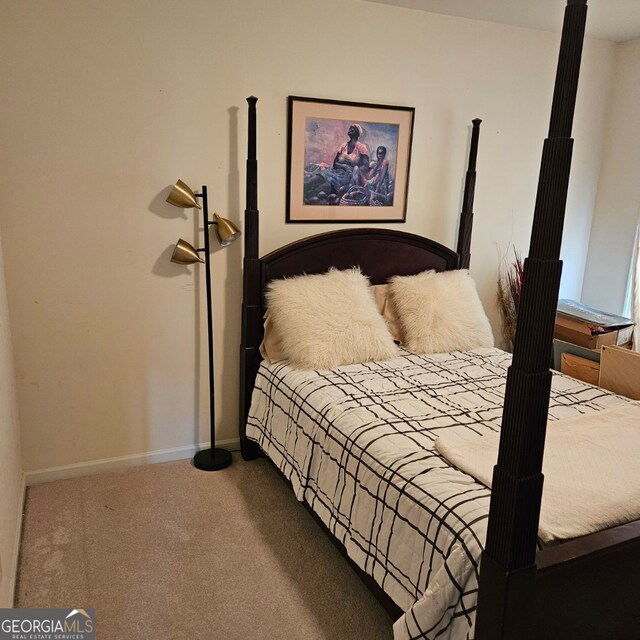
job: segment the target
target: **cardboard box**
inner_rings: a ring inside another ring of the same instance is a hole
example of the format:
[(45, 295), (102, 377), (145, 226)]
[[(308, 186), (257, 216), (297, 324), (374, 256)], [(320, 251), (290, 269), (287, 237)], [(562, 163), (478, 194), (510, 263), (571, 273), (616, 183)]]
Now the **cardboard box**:
[(596, 362), (566, 352), (561, 354), (561, 372), (574, 378), (593, 385), (598, 386), (600, 373), (600, 363)]
[(575, 355), (581, 358), (589, 360), (596, 363), (600, 363), (600, 349), (593, 350), (571, 343), (557, 339), (554, 339), (553, 343), (554, 361), (554, 369), (561, 372), (561, 365), (562, 355), (566, 353)]
[(601, 333), (591, 333), (591, 326), (579, 320), (558, 314), (556, 318), (554, 337), (558, 339), (591, 349), (598, 349), (604, 346), (616, 345), (618, 340), (618, 330), (613, 330)]

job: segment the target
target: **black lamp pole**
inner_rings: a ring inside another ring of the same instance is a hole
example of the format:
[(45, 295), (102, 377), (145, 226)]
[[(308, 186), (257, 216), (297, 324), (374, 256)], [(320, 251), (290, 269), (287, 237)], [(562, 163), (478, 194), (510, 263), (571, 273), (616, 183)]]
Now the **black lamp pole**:
[(207, 312), (209, 372), (210, 406), (210, 448), (202, 450), (196, 453), (193, 459), (194, 466), (200, 470), (211, 471), (223, 469), (231, 464), (232, 458), (229, 451), (215, 447), (215, 407), (214, 374), (213, 319), (212, 312), (211, 277), (210, 254), (210, 226), (216, 222), (209, 221), (207, 191), (207, 187), (203, 185), (201, 194), (193, 194), (197, 197), (201, 197), (205, 237), (205, 245), (204, 250), (198, 248), (198, 252), (203, 250), (205, 259)]

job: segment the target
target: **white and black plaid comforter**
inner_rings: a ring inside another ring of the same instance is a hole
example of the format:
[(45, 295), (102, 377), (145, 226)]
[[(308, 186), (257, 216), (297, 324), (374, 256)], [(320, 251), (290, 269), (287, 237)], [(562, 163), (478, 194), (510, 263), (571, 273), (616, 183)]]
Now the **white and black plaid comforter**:
[[(329, 371), (301, 371), (282, 363), (261, 366), (257, 377), (247, 431), (291, 482), (298, 499), (308, 502), (338, 540), (344, 544), (350, 557), (406, 612), (394, 625), (394, 639), (472, 638), (477, 598), (478, 565), (486, 534), (490, 491), (471, 477), (449, 465), (433, 447), (436, 438), (449, 428), (477, 430), (478, 425), (498, 430), (500, 425), (506, 368), (512, 356), (496, 349), (479, 349), (470, 352), (421, 356), (408, 353), (391, 361), (345, 366)], [(624, 402), (613, 393), (555, 374), (550, 409), (551, 420), (599, 410)]]

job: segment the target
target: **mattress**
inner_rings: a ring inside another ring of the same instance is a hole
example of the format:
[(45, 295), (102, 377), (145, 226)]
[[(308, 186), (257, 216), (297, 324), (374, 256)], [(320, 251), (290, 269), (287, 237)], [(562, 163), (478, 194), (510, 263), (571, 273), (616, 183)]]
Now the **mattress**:
[[(476, 432), (483, 428), (499, 431), (506, 371), (511, 355), (494, 348), (458, 353), (421, 356), (406, 352), (394, 360), (345, 366), (327, 371), (300, 371), (284, 363), (262, 364), (257, 376), (247, 427), (247, 437), (257, 442), (293, 486), (297, 498), (309, 504), (359, 567), (369, 574), (405, 613), (394, 625), (394, 640), (443, 638), (472, 639), (477, 601), (479, 562), (486, 535), (490, 493), (487, 488), (448, 463), (434, 448), (436, 438), (451, 429)], [(626, 402), (610, 392), (555, 373), (548, 416), (552, 420), (596, 412)]]

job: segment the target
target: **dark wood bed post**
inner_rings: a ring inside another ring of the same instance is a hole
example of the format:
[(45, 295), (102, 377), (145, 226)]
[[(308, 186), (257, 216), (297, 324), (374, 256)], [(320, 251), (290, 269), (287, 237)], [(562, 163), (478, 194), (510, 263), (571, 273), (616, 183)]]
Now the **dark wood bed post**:
[(587, 0), (567, 0), (548, 137), (544, 143), (529, 254), (525, 262), (522, 294), (512, 364), (508, 371), (498, 458), (494, 471), (487, 539), (481, 563), (475, 640), (520, 640), (531, 637), (532, 627), (533, 590), (536, 572), (536, 546), (543, 484), (542, 465), (551, 380), (549, 365), (562, 264), (559, 260), (573, 143), (571, 136), (587, 10)]
[(259, 256), (259, 214), (257, 204), (257, 154), (256, 97), (248, 97), (248, 147), (246, 171), (246, 201), (244, 235), (243, 286), (242, 318), (240, 360), (240, 405), (239, 412), (241, 453), (245, 460), (254, 459), (258, 454), (258, 446), (247, 439), (245, 434), (246, 422), (250, 406), (253, 386), (260, 362), (259, 346), (262, 338), (256, 331), (256, 327), (261, 327), (261, 318), (256, 322), (256, 316), (261, 317), (260, 263)]
[(460, 215), (457, 251), (460, 257), (459, 269), (468, 269), (470, 264), (470, 252), (473, 222), (473, 210), (476, 176), (476, 163), (481, 119), (476, 118), (472, 122), (472, 133), (467, 172), (466, 172), (462, 211)]

